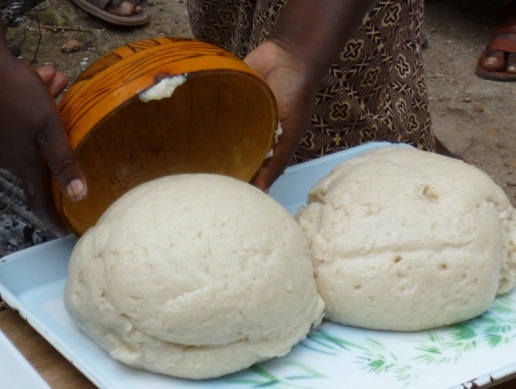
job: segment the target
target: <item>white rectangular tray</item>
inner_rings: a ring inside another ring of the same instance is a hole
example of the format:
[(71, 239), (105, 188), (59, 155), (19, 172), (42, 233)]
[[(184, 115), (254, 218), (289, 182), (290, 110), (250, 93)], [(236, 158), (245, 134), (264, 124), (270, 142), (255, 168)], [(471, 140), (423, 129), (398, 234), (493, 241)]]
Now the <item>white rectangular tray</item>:
[[(487, 313), (478, 318), (450, 327), (413, 333), (385, 332), (348, 327), (326, 322), (312, 332), (285, 357), (257, 365), (238, 373), (213, 380), (193, 381), (178, 379), (133, 369), (115, 361), (75, 327), (65, 311), (62, 299), (69, 257), (76, 240), (72, 236), (40, 245), (0, 259), (0, 295), (13, 308), (17, 310), (48, 341), (95, 384), (102, 389), (221, 388), (253, 388), (264, 386), (279, 388), (400, 388), (469, 388), (475, 385), (482, 386), (516, 373), (516, 291), (498, 298)], [(338, 163), (369, 150), (387, 145), (372, 143), (289, 168), (271, 189), (270, 194), (293, 213), (303, 203), (310, 188)]]
[(28, 389), (51, 389), (48, 385), (27, 360), (23, 356), (9, 340), (1, 330), (0, 332), (0, 387), (5, 388)]

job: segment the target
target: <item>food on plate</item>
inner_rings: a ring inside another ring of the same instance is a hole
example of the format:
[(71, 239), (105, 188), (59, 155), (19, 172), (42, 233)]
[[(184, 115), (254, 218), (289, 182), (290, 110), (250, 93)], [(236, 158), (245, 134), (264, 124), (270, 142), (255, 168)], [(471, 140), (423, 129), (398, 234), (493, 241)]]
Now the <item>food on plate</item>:
[(320, 324), (325, 306), (317, 292), (310, 258), (304, 235), (294, 219), (278, 202), (249, 184), (225, 176), (204, 174), (182, 174), (158, 179), (139, 186), (125, 194), (104, 213), (96, 225), (88, 230), (77, 243), (72, 254), (65, 292), (65, 306), (77, 325), (114, 358), (134, 367), (168, 375), (196, 379), (216, 377), (246, 368), (257, 362), (284, 355), (297, 343), (306, 336), (312, 325)]
[(298, 210), (296, 217), (307, 238), (313, 262), (318, 290), (326, 304), (326, 318), (339, 323), (374, 329), (412, 331), (447, 325), (475, 317), (486, 311), (497, 295), (507, 292), (514, 286), (516, 275), (516, 212), (501, 188), (484, 172), (461, 161), (407, 147), (391, 146), (368, 152), (341, 164), (315, 185), (309, 194), (307, 205)]

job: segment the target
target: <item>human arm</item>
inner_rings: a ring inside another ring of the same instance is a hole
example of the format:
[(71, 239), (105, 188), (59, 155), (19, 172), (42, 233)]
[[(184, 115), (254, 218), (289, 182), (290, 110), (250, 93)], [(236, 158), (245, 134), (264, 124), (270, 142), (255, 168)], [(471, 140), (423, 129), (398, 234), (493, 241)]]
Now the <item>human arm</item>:
[(254, 50), (245, 58), (245, 62), (261, 74), (276, 96), (283, 133), (273, 155), (253, 182), (259, 188), (267, 190), (287, 166), (307, 128), (315, 101), (315, 97), (323, 78), (373, 3), (373, 0), (289, 0), (266, 41)]
[(8, 170), (21, 180), (28, 205), (39, 219), (44, 223), (58, 236), (64, 235), (66, 231), (53, 205), (50, 183), (51, 174), (54, 175), (63, 191), (72, 200), (79, 200), (87, 194), (85, 179), (70, 147), (52, 94), (56, 95), (63, 89), (67, 81), (62, 74), (49, 67), (39, 68), (39, 73), (13, 55), (5, 40), (3, 24), (0, 20), (0, 168)]

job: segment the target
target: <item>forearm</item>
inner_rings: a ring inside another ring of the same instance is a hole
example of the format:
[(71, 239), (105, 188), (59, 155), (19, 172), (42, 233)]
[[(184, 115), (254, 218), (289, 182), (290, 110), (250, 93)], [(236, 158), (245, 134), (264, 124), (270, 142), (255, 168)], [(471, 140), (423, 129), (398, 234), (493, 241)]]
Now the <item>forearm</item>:
[(372, 5), (374, 0), (289, 0), (282, 12), (269, 38), (289, 51), (307, 66), (307, 70), (315, 77), (322, 78), (326, 73), (341, 51), (348, 40), (362, 21), (366, 13)]

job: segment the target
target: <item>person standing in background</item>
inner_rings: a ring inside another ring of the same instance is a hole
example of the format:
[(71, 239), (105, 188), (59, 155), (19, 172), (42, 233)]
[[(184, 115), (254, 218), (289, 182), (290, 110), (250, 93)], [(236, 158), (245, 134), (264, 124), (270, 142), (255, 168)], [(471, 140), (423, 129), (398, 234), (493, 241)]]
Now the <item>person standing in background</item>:
[[(195, 38), (223, 47), (241, 58), (264, 78), (276, 97), (283, 132), (272, 156), (252, 183), (266, 191), (288, 166), (373, 141), (385, 141), (406, 143), (423, 150), (452, 155), (436, 138), (432, 131), (421, 49), (423, 13), (423, 0), (288, 0), (190, 0), (187, 5), (193, 34)], [(67, 194), (77, 200), (86, 194), (86, 184), (79, 167), (64, 142), (64, 132), (49, 94), (42, 91), (44, 83), (35, 79), (36, 73), (13, 59), (1, 36), (2, 83), (6, 83), (0, 98), (0, 114), (9, 119), (0, 129), (0, 167), (11, 169), (23, 182), (31, 206), (48, 221), (53, 222), (50, 193), (42, 190), (48, 182), (49, 170), (55, 174)], [(29, 163), (19, 162), (18, 155), (25, 155)], [(31, 93), (30, 108), (25, 99)]]
[(452, 156), (432, 132), (428, 99), (422, 57), (422, 44), (423, 0), (386, 1), (382, 0), (345, 0), (341, 1), (281, 0), (258, 1), (254, 0), (189, 0), (188, 5), (189, 17), (194, 37), (225, 48), (240, 57), (263, 76), (277, 98), (284, 135), (280, 147), (280, 156), (268, 166), (272, 173), (257, 178), (258, 186), (264, 188), (271, 182), (270, 177), (277, 177), (287, 164), (295, 164), (372, 141), (385, 141), (406, 143), (423, 150), (433, 151)]

